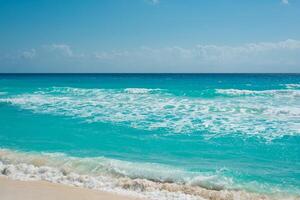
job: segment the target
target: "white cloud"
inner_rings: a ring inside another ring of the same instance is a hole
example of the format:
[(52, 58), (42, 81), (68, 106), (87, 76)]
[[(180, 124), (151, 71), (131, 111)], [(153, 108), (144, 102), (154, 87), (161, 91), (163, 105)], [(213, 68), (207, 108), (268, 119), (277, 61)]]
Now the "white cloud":
[(155, 5), (159, 4), (160, 0), (146, 0), (153, 5)]
[(287, 5), (289, 4), (289, 0), (281, 0), (281, 3)]
[(36, 55), (36, 50), (35, 49), (31, 49), (29, 50), (24, 51), (21, 53), (21, 57), (25, 59), (33, 59)]
[[(176, 46), (172, 47), (158, 48), (142, 47), (131, 51), (125, 50), (126, 51), (99, 52), (94, 54), (95, 58), (99, 60), (105, 61), (118, 62), (135, 61), (139, 62), (146, 61), (158, 64), (170, 64), (174, 63), (181, 64), (211, 64), (215, 65), (228, 64), (237, 64), (241, 63), (252, 64), (280, 63), (289, 62), (296, 59), (294, 57), (289, 61), (295, 53), (300, 53), (300, 41), (288, 39), (288, 40), (277, 42), (272, 42), (250, 43), (238, 46), (210, 45), (202, 45), (204, 44), (197, 45), (191, 48), (185, 48)], [(297, 60), (298, 64), (300, 64), (298, 58)]]
[(272, 42), (251, 43), (238, 46), (229, 46), (207, 45), (199, 45), (194, 49), (195, 53), (202, 58), (210, 60), (221, 61), (235, 61), (232, 59), (240, 59), (246, 57), (256, 57), (260, 55), (263, 55), (271, 53), (282, 52), (282, 53), (295, 50), (300, 49), (300, 41), (288, 39), (288, 40), (278, 42), (270, 43)]
[(108, 51), (86, 52), (79, 52), (72, 49), (69, 45), (63, 44), (56, 44), (46, 45), (39, 48), (22, 51), (21, 53), (0, 55), (1, 63), (22, 63), (22, 59), (29, 59), (38, 64), (64, 66), (69, 65), (75, 67), (80, 65), (86, 67), (87, 72), (90, 68), (96, 71), (104, 68), (108, 71), (123, 72), (250, 72), (300, 72), (300, 40), (287, 39), (287, 40), (276, 42), (267, 42), (249, 43), (238, 45), (199, 44), (188, 48), (180, 46), (163, 47), (159, 48), (145, 47), (130, 49)]
[(73, 52), (70, 46), (66, 44), (53, 44), (49, 45), (44, 46), (51, 51), (57, 51), (63, 54), (63, 55), (71, 57), (74, 56)]
[[(177, 46), (160, 48), (142, 47), (131, 50), (107, 51), (98, 52), (94, 54), (94, 59), (111, 66), (121, 66), (125, 68), (130, 68), (134, 71), (141, 70), (141, 71), (146, 70), (154, 72), (159, 72), (163, 71), (168, 72), (250, 72), (280, 72), (288, 71), (288, 69), (298, 72), (300, 71), (300, 41), (289, 39), (284, 41), (274, 42), (269, 42), (249, 43), (235, 46), (229, 45), (201, 44), (188, 48)], [(139, 66), (135, 68), (131, 66)]]
[(13, 53), (9, 53), (1, 54), (0, 52), (0, 60), (5, 61), (9, 61), (14, 62), (20, 60), (33, 60), (37, 55), (37, 50), (33, 48), (32, 49), (24, 50), (25, 51), (20, 51)]

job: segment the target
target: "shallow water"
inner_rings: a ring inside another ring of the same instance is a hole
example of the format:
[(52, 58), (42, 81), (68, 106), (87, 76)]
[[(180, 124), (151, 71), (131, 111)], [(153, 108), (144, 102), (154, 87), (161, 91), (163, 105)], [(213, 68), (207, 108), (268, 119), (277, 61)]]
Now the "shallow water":
[[(186, 194), (184, 187), (213, 189), (211, 191), (242, 191), (271, 196), (287, 196), (299, 197), (300, 191), (300, 75), (278, 74), (204, 74), (192, 75), (180, 74), (166, 75), (100, 74), (98, 75), (0, 75), (0, 147), (2, 151), (0, 158), (2, 168), (10, 166), (10, 176), (20, 178), (32, 175), (41, 178), (41, 173), (28, 170), (28, 165), (38, 167), (37, 160), (42, 157), (42, 164), (54, 169), (67, 168), (74, 173), (94, 177), (109, 178), (113, 183), (105, 188), (115, 189), (119, 186), (124, 189), (141, 192), (141, 188), (128, 187), (136, 180), (151, 181), (151, 186), (160, 191), (170, 187)], [(120, 186), (120, 179), (126, 179), (127, 186)], [(22, 163), (26, 165), (16, 169), (11, 166), (18, 166)], [(161, 186), (158, 184), (172, 184)], [(191, 195), (198, 195), (196, 191)], [(101, 187), (100, 181), (97, 187)]]

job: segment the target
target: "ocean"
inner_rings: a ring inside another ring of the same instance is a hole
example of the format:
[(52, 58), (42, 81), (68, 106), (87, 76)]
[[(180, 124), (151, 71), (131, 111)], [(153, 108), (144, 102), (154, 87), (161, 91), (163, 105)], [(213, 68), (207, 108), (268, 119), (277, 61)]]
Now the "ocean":
[(134, 195), (153, 199), (300, 199), (300, 74), (0, 74), (0, 172), (14, 179), (27, 180), (41, 180)]

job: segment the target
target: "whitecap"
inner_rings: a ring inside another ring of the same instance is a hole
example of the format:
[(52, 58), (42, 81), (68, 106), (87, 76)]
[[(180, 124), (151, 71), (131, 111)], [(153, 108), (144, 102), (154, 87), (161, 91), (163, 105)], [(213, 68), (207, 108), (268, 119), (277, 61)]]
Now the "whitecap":
[(300, 89), (300, 84), (285, 84), (286, 88), (289, 89)]
[(232, 96), (263, 96), (282, 97), (289, 97), (291, 98), (296, 97), (300, 97), (300, 91), (298, 90), (249, 90), (231, 89), (217, 89), (215, 90), (217, 94), (222, 94)]
[(261, 91), (239, 90), (232, 89), (226, 90), (218, 90), (216, 91), (232, 95), (244, 95), (246, 96), (235, 98), (222, 97), (206, 98), (194, 98), (182, 97), (169, 94), (152, 92), (143, 93), (139, 92), (128, 93), (128, 91), (116, 89), (89, 89), (57, 87), (44, 89), (31, 93), (17, 95), (4, 98), (0, 98), (0, 102), (4, 102), (33, 112), (67, 116), (80, 118), (88, 122), (97, 122), (114, 123), (138, 129), (147, 130), (159, 130), (163, 129), (166, 134), (203, 132), (204, 136), (208, 138), (238, 135), (262, 138), (266, 140), (272, 140), (286, 136), (300, 135), (300, 130), (298, 124), (300, 124), (300, 91), (280, 90)]
[(145, 94), (155, 92), (160, 91), (160, 89), (156, 89), (142, 88), (125, 88), (124, 91), (128, 93), (135, 94)]

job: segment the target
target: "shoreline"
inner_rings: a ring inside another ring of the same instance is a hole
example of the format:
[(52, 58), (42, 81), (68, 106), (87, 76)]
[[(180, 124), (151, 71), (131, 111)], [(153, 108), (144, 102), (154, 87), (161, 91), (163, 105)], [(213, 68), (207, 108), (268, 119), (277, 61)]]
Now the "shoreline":
[[(66, 161), (65, 157), (58, 156), (54, 157), (48, 154), (41, 155), (33, 154), (29, 154), (0, 149), (0, 188), (5, 184), (11, 184), (8, 192), (4, 193), (0, 191), (0, 199), (3, 200), (2, 195), (7, 194), (15, 195), (14, 184), (21, 184), (20, 188), (27, 187), (34, 187), (35, 184), (39, 188), (39, 184), (54, 185), (59, 188), (66, 187), (80, 190), (82, 189), (87, 190), (93, 193), (102, 193), (115, 194), (115, 200), (123, 199), (130, 200), (139, 199), (166, 200), (173, 199), (180, 200), (184, 199), (189, 200), (203, 200), (205, 199), (216, 200), (280, 200), (286, 199), (291, 200), (300, 200), (299, 196), (278, 193), (271, 195), (235, 189), (217, 188), (213, 189), (197, 185), (197, 182), (184, 184), (178, 184), (175, 182), (163, 182), (155, 181), (143, 178), (137, 178), (133, 179), (129, 177), (114, 177), (113, 174), (105, 174), (106, 170), (97, 175), (81, 173), (80, 166), (87, 165), (84, 161), (80, 160), (80, 162), (75, 158), (70, 158)], [(32, 198), (28, 198), (24, 200), (39, 200), (39, 197)], [(13, 197), (7, 200), (18, 200)], [(112, 159), (108, 164), (112, 165)], [(66, 199), (74, 199), (71, 196)], [(63, 163), (69, 163), (65, 166)], [(97, 199), (103, 199), (98, 196)], [(93, 199), (93, 195), (92, 197), (88, 199)], [(110, 200), (110, 198), (104, 198)], [(31, 191), (32, 189), (27, 190)]]
[(5, 176), (0, 176), (0, 199), (3, 200), (51, 200), (55, 199), (56, 200), (64, 200), (68, 199), (77, 200), (97, 200), (101, 199), (110, 200), (141, 200), (140, 198), (129, 196), (122, 195), (118, 194), (114, 194), (113, 192), (108, 192), (90, 189), (59, 184), (42, 181), (27, 181), (13, 180)]
[[(3, 200), (66, 200), (70, 199), (75, 200), (148, 200), (148, 197), (139, 197), (131, 195), (122, 194), (116, 193), (112, 191), (104, 191), (96, 189), (92, 189), (63, 184), (61, 183), (54, 183), (42, 180), (18, 180), (12, 179), (8, 176), (0, 175), (0, 199)], [(224, 194), (219, 196), (214, 193), (199, 196), (195, 196), (191, 199), (198, 200), (269, 200), (273, 199), (266, 196), (258, 196), (245, 193), (226, 195), (226, 191)], [(274, 200), (300, 200), (300, 197), (283, 197), (281, 198), (274, 198)], [(158, 195), (155, 199), (160, 199)], [(173, 199), (171, 195), (169, 199)], [(187, 199), (182, 196), (182, 199)]]

